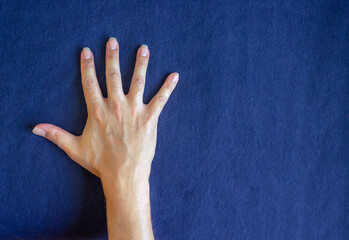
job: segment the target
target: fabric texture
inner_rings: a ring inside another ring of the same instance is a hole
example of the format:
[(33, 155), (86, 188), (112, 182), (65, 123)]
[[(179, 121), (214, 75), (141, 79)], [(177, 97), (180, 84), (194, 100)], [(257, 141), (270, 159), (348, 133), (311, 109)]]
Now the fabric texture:
[(145, 91), (144, 102), (148, 103), (171, 72), (180, 73), (179, 82), (159, 118), (157, 146), (150, 179), (152, 222), (156, 239), (306, 239), (349, 240), (348, 94), (349, 66), (349, 5), (348, 1), (156, 1), (19, 1), (1, 0), (0, 5), (0, 144), (0, 239), (107, 239), (104, 196), (100, 180), (72, 161), (63, 151), (47, 140), (31, 133), (33, 126), (39, 123), (52, 123), (76, 135), (80, 135), (86, 122), (87, 114), (81, 83), (80, 64), (80, 52), (86, 45), (94, 52), (97, 75), (103, 92), (106, 97), (105, 70), (105, 45), (109, 37), (116, 36), (120, 45), (120, 59), (124, 90), (128, 92), (134, 67), (137, 48), (143, 43), (149, 45), (150, 55)]

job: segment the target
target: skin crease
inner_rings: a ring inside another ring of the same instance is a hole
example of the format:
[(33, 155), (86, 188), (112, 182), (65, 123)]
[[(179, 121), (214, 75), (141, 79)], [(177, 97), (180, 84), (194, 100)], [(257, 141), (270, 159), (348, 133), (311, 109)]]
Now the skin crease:
[(143, 104), (143, 95), (147, 69), (150, 53), (147, 46), (143, 45), (138, 49), (134, 73), (132, 79), (129, 93), (125, 95), (122, 88), (122, 84), (119, 61), (119, 44), (115, 38), (110, 38), (106, 45), (106, 74), (108, 98), (104, 98), (101, 92), (96, 75), (93, 54), (90, 49), (84, 48), (81, 54), (81, 68), (82, 84), (88, 113), (88, 117), (82, 135), (78, 136), (73, 135), (59, 127), (48, 123), (42, 123), (35, 126), (33, 133), (45, 137), (66, 152), (71, 159), (101, 179), (103, 189), (106, 199), (108, 234), (108, 239), (154, 239), (152, 227), (149, 194), (149, 177), (151, 169), (151, 164), (155, 154), (158, 118), (162, 110), (178, 81), (178, 73), (170, 74), (159, 91), (148, 104)]

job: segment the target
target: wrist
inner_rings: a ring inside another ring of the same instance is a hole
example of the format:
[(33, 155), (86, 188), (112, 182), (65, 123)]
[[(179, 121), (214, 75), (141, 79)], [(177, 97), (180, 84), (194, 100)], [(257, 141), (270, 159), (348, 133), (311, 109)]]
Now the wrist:
[(102, 186), (107, 202), (109, 198), (124, 200), (123, 199), (127, 200), (131, 198), (136, 199), (142, 199), (142, 201), (149, 199), (149, 182), (147, 178), (134, 179), (128, 178), (119, 178), (117, 177), (113, 178), (101, 177)]
[(131, 160), (127, 160), (124, 165), (110, 168), (104, 168), (100, 170), (99, 176), (103, 185), (104, 186), (113, 188), (117, 187), (118, 188), (131, 188), (136, 187), (139, 185), (143, 185), (149, 181), (150, 170), (150, 166), (138, 164), (129, 163), (127, 162), (132, 162)]

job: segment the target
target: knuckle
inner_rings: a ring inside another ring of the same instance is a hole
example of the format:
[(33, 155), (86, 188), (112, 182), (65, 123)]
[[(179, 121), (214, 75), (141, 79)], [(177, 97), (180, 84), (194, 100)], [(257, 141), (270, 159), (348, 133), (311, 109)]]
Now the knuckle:
[(134, 124), (137, 120), (138, 116), (138, 114), (139, 110), (137, 105), (133, 105), (132, 107), (131, 105), (130, 113), (131, 119)]
[(112, 112), (115, 117), (116, 115), (116, 117), (120, 122), (122, 119), (122, 108), (121, 104), (117, 101), (116, 100), (112, 100)]
[(47, 134), (47, 138), (51, 140), (52, 142), (56, 143), (56, 137), (57, 139), (56, 135), (56, 131), (48, 131)]
[(86, 59), (84, 63), (85, 67), (86, 68), (93, 68), (94, 67), (94, 63), (93, 60), (89, 59), (87, 61)]
[(93, 117), (97, 120), (98, 123), (102, 124), (103, 122), (103, 118), (104, 118), (102, 109), (100, 105), (96, 104), (93, 105), (92, 113)]
[(135, 82), (137, 86), (142, 87), (145, 85), (145, 81), (144, 77), (136, 77), (134, 81)]
[(134, 82), (136, 86), (137, 96), (140, 96), (142, 91), (143, 88), (144, 90), (145, 81), (144, 77), (136, 77), (134, 80)]
[(166, 103), (167, 99), (166, 97), (161, 95), (162, 96), (158, 96), (157, 99), (156, 99), (159, 104), (164, 105)]
[(120, 73), (119, 72), (115, 70), (112, 70), (108, 72), (107, 75), (108, 79), (112, 81), (115, 81), (120, 79), (121, 77)]
[(156, 126), (157, 122), (156, 123), (156, 119), (154, 115), (149, 115), (149, 116), (145, 118), (143, 126), (142, 126), (144, 131), (146, 132), (150, 132), (153, 131)]
[(94, 78), (90, 77), (88, 77), (83, 80), (83, 84), (86, 89), (90, 89), (94, 87), (95, 86), (95, 82)]

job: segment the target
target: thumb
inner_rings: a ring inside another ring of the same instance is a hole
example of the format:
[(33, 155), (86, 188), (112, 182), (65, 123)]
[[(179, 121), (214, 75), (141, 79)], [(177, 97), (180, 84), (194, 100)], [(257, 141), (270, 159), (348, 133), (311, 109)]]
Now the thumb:
[(75, 160), (78, 154), (78, 147), (79, 137), (76, 136), (55, 125), (46, 123), (43, 123), (36, 125), (32, 131), (35, 134), (44, 137), (54, 143), (59, 147), (65, 152), (66, 152), (68, 156), (74, 160)]

